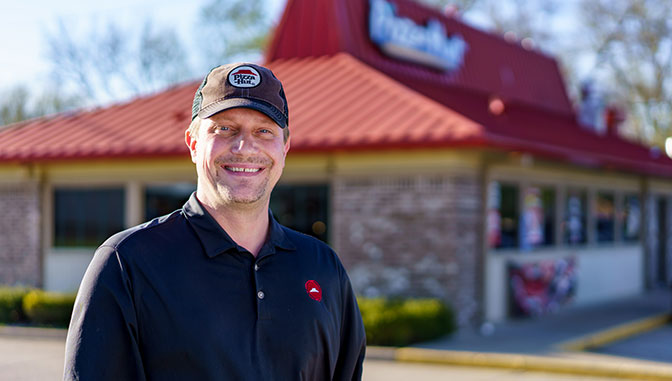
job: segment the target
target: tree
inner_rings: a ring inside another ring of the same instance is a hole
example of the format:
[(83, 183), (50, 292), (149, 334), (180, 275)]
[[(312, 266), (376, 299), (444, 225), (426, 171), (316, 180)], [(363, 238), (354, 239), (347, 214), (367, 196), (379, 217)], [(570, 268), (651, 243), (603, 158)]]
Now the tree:
[[(55, 30), (45, 35), (48, 43), (48, 56), (52, 65), (54, 79), (73, 92), (79, 94), (93, 104), (157, 91), (172, 84), (195, 77), (188, 63), (186, 50), (175, 32), (168, 28), (156, 29), (148, 19), (140, 32), (124, 29), (111, 20), (103, 28), (95, 24), (83, 38), (72, 38), (73, 33), (61, 20)], [(222, 62), (241, 57), (259, 56), (267, 42), (271, 24), (271, 19), (264, 0), (213, 0), (201, 9), (197, 25), (194, 29), (202, 49), (193, 49), (204, 64), (201, 72)]]
[(593, 72), (612, 85), (615, 93), (620, 94), (627, 104), (630, 116), (630, 124), (634, 132), (643, 142), (663, 147), (666, 138), (672, 135), (672, 54), (672, 2), (652, 0), (581, 0), (580, 4), (588, 51), (596, 52), (596, 61)]
[(202, 39), (202, 46), (207, 55), (207, 65), (212, 67), (218, 64), (236, 59), (249, 59), (254, 57), (258, 58), (265, 49), (268, 42), (272, 23), (267, 4), (262, 0), (213, 0), (201, 9), (199, 20), (200, 33), (208, 38)]
[(191, 77), (191, 72), (185, 58), (186, 56), (181, 42), (173, 30), (166, 28), (156, 29), (148, 19), (138, 35), (134, 36), (132, 32), (125, 31), (113, 22), (109, 22), (102, 31), (95, 24), (83, 39), (76, 40), (71, 37), (71, 32), (61, 20), (56, 33), (47, 33), (48, 55), (52, 65), (53, 78), (64, 87), (86, 99), (92, 104), (128, 97), (155, 91), (177, 82)]
[(420, 0), (426, 4), (439, 8), (454, 7), (465, 19), (478, 21), (491, 31), (507, 36), (507, 38), (524, 40), (528, 47), (536, 46), (550, 46), (555, 39), (552, 30), (548, 28), (550, 21), (555, 15), (560, 5), (559, 0), (445, 0)]
[[(551, 53), (559, 59), (571, 96), (578, 97), (579, 82), (590, 79), (599, 83), (598, 88), (606, 93), (606, 102), (627, 108), (628, 119), (625, 133), (646, 144), (663, 146), (666, 138), (672, 135), (672, 76), (672, 29), (672, 2), (653, 0), (580, 0), (571, 22), (576, 30), (576, 35), (558, 35), (549, 27), (558, 21), (561, 4), (558, 0), (540, 1), (509, 0), (505, 1), (483, 0), (421, 0), (426, 3), (440, 7), (450, 4), (459, 4), (465, 19), (478, 20), (488, 28), (520, 39), (531, 38), (537, 46), (552, 47)], [(595, 63), (585, 76), (589, 78), (579, 78), (581, 72), (586, 72), (585, 63), (589, 57), (594, 57)]]
[[(155, 28), (149, 19), (140, 30), (123, 29), (118, 22), (94, 23), (85, 34), (75, 32), (78, 25), (68, 24), (60, 20), (53, 29), (46, 31), (47, 53), (52, 69), (53, 86), (38, 97), (30, 93), (26, 87), (20, 86), (7, 90), (0, 104), (0, 121), (2, 125), (75, 107), (90, 106), (157, 91), (181, 81), (194, 78), (184, 47), (174, 30), (167, 28)], [(199, 73), (223, 62), (235, 59), (259, 59), (268, 41), (272, 20), (266, 0), (213, 0), (201, 9), (197, 25), (194, 29), (202, 49), (192, 49), (201, 56), (196, 60), (202, 63)]]
[(3, 91), (1, 97), (2, 101), (0, 104), (0, 126), (22, 121), (28, 119), (56, 113), (71, 110), (82, 105), (81, 99), (73, 96), (64, 95), (56, 88), (47, 89), (41, 95), (34, 97), (30, 92), (26, 86), (18, 85), (10, 89)]
[(28, 109), (29, 91), (23, 86), (18, 86), (6, 91), (2, 95), (3, 102), (0, 105), (0, 121), (1, 125), (4, 125), (20, 121), (30, 117), (30, 113)]
[(419, 0), (419, 2), (432, 7), (442, 9), (446, 11), (456, 11), (462, 13), (469, 11), (479, 0), (453, 0), (455, 1), (447, 0)]

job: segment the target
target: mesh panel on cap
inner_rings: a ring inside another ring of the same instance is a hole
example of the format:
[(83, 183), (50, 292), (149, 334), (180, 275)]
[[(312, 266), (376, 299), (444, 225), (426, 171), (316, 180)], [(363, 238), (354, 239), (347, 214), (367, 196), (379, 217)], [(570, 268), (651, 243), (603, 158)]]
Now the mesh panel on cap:
[(192, 106), (192, 121), (194, 120), (200, 110), (202, 103), (203, 96), (202, 95), (202, 90), (205, 85), (206, 85), (207, 81), (207, 79), (210, 74), (215, 68), (214, 68), (210, 70), (210, 72), (205, 77), (196, 92)]
[(284, 87), (283, 89), (282, 85), (279, 92), (284, 104), (284, 113), (286, 125), (290, 124), (289, 123), (288, 105), (287, 102), (286, 97), (284, 91)]

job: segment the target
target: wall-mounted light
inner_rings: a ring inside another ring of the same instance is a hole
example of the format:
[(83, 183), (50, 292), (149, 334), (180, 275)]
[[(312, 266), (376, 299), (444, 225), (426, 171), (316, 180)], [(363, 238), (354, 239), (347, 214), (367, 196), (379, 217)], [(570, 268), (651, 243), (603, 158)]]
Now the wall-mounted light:
[(494, 97), (489, 100), (488, 109), (491, 114), (496, 115), (501, 115), (505, 110), (505, 105), (503, 101), (498, 97)]

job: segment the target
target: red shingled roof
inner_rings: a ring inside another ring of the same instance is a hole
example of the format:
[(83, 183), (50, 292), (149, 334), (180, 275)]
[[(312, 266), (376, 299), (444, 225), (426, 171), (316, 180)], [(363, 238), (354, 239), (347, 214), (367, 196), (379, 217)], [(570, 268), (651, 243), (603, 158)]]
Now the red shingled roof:
[[(584, 165), (610, 167), (638, 172), (667, 176), (672, 175), (672, 161), (663, 155), (652, 157), (648, 149), (613, 136), (601, 137), (582, 129), (571, 119), (526, 105), (507, 103), (502, 114), (496, 116), (488, 112), (489, 98), (473, 92), (454, 90), (451, 95), (458, 104), (452, 109), (403, 85), (347, 54), (343, 53), (330, 57), (279, 60), (268, 65), (284, 84), (290, 108), (290, 126), (292, 133), (292, 152), (303, 152), (402, 148), (489, 147), (523, 151)], [(100, 158), (188, 156), (182, 137), (190, 121), (190, 107), (198, 82), (191, 82), (157, 94), (110, 107), (32, 120), (6, 127), (0, 131), (0, 161), (34, 161)]]
[[(283, 82), (290, 107), (290, 123), (293, 151), (309, 151), (339, 149), (385, 148), (435, 145), (475, 141), (479, 139), (481, 128), (478, 124), (398, 83), (346, 54), (341, 54), (333, 57), (282, 60), (268, 65)], [(190, 107), (198, 82), (192, 82), (161, 93), (105, 108), (60, 115), (23, 122), (0, 130), (0, 161), (39, 161), (39, 160), (187, 155), (184, 132), (190, 121)]]
[(36, 119), (8, 126), (0, 130), (0, 161), (39, 161), (55, 159), (77, 159), (90, 158), (187, 155), (187, 151), (183, 134), (190, 121), (190, 104), (198, 84), (192, 83), (175, 87), (159, 94), (104, 108), (60, 114), (54, 116)]
[(269, 65), (275, 73), (283, 82), (290, 107), (290, 121), (293, 151), (313, 151), (317, 150), (419, 147), (476, 143), (482, 138), (483, 127), (460, 114), (404, 86), (347, 54), (342, 53), (332, 57), (310, 58), (277, 61)]

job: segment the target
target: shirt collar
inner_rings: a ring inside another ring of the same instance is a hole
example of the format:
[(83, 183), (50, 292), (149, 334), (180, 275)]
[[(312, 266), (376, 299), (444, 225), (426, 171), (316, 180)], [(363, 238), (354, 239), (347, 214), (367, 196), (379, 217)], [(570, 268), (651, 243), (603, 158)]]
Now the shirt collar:
[[(205, 209), (197, 198), (195, 191), (183, 207), (183, 213), (203, 245), (206, 255), (211, 258), (233, 249), (240, 251), (245, 251), (245, 249), (239, 246)], [(267, 240), (260, 251), (257, 258), (275, 253), (275, 247), (287, 250), (295, 250), (296, 248), (286, 235), (282, 226), (275, 219), (269, 208), (269, 223), (270, 227)]]

